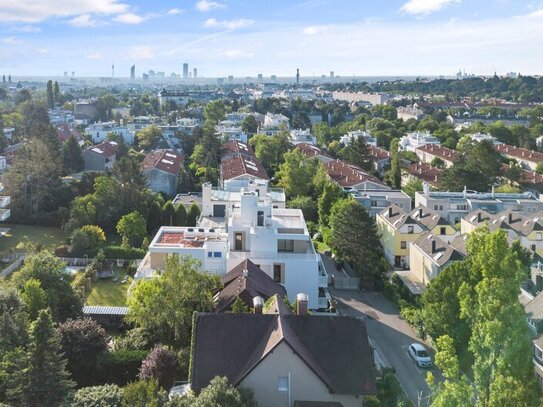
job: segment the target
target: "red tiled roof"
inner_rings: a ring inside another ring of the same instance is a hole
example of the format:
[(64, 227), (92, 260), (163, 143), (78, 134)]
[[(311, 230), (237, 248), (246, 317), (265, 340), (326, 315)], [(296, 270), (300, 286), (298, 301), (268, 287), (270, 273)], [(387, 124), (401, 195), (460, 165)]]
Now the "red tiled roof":
[(63, 142), (66, 142), (70, 137), (72, 134), (77, 140), (80, 136), (77, 130), (70, 129), (68, 125), (66, 124), (59, 124), (56, 128), (57, 133), (57, 137)]
[(385, 185), (379, 179), (358, 167), (339, 160), (335, 160), (324, 164), (324, 165), (329, 177), (343, 187), (352, 187), (367, 181), (381, 185)]
[(300, 143), (295, 146), (306, 156), (306, 157), (311, 158), (319, 156), (323, 156), (325, 157), (332, 158), (328, 153), (324, 152), (318, 147), (305, 143)]
[(101, 155), (107, 157), (113, 157), (117, 153), (118, 147), (116, 142), (111, 142), (107, 141), (94, 146), (89, 147), (87, 150), (99, 155)]
[(537, 163), (543, 161), (543, 153), (538, 152), (513, 146), (505, 144), (501, 144), (497, 145), (494, 145), (495, 150), (502, 154), (520, 159), (526, 161)]
[(143, 170), (149, 170), (154, 168), (170, 173), (174, 175), (178, 175), (182, 165), (183, 161), (182, 155), (172, 150), (163, 149), (159, 149), (151, 152), (147, 154), (143, 162)]
[(254, 152), (252, 147), (248, 144), (242, 143), (238, 141), (229, 141), (229, 142), (222, 144), (220, 148), (220, 152), (221, 158), (225, 158), (231, 155), (236, 153), (245, 155), (254, 156)]
[(442, 172), (443, 171), (430, 165), (425, 163), (414, 163), (409, 166), (405, 168), (405, 171), (415, 177), (432, 185), (439, 185), (438, 179)]
[(229, 180), (244, 175), (248, 175), (262, 179), (267, 180), (268, 176), (263, 166), (259, 160), (254, 157), (249, 157), (239, 154), (235, 154), (230, 157), (223, 159), (220, 166), (221, 172), (221, 178), (224, 180)]
[(417, 149), (426, 153), (442, 159), (449, 161), (454, 161), (461, 155), (456, 151), (440, 145), (429, 144), (425, 144)]
[(370, 159), (373, 161), (380, 161), (385, 159), (390, 158), (390, 153), (387, 151), (381, 148), (372, 145), (368, 145), (368, 149), (370, 154)]

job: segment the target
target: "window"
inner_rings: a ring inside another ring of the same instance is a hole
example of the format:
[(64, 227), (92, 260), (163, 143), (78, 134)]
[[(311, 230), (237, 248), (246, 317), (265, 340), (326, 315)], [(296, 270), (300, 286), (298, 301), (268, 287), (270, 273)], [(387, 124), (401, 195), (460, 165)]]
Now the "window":
[(401, 241), (401, 246), (400, 244), (401, 249), (406, 249), (407, 246), (406, 241)]
[(377, 207), (378, 203), (377, 200), (371, 200), (371, 207)]
[(403, 203), (399, 203), (397, 204), (400, 209), (403, 209), (404, 207)]
[(539, 347), (535, 346), (534, 349), (536, 358), (541, 361), (543, 361), (543, 352)]
[(277, 242), (277, 248), (279, 252), (293, 252), (294, 250), (294, 241), (292, 240), (279, 239)]
[(446, 235), (446, 227), (440, 227), (440, 234), (442, 235)]
[(282, 265), (280, 264), (274, 264), (273, 267), (273, 280), (276, 282), (282, 283), (283, 281)]
[(221, 258), (222, 256), (222, 252), (214, 252), (213, 255), (214, 258)]
[(235, 242), (234, 243), (234, 249), (235, 251), (239, 251), (243, 250), (243, 237), (242, 233), (235, 233), (234, 238)]
[(540, 232), (539, 231), (536, 235), (536, 240), (542, 240), (542, 233)]
[(408, 226), (408, 234), (413, 234), (414, 232), (414, 226)]
[(264, 212), (262, 211), (258, 211), (257, 214), (257, 226), (261, 227), (264, 226)]
[(288, 391), (289, 383), (288, 376), (279, 376), (278, 379), (278, 391), (282, 392), (286, 392)]
[(213, 253), (211, 252), (207, 252), (207, 257), (210, 258), (212, 257)]
[(536, 245), (531, 245), (531, 250), (534, 252), (536, 252)]

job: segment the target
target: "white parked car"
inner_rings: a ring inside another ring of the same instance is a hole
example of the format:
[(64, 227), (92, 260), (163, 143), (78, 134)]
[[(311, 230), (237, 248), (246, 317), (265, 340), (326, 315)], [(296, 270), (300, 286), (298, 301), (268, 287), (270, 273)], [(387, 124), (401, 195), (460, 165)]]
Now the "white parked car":
[(408, 351), (410, 357), (413, 358), (419, 367), (432, 367), (432, 361), (431, 357), (425, 348), (425, 347), (418, 343), (414, 343), (409, 346)]

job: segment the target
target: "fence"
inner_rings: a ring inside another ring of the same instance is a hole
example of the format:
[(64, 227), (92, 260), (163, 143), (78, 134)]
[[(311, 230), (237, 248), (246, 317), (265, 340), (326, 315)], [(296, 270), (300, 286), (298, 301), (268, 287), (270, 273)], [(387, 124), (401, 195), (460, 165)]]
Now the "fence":
[(26, 256), (21, 256), (17, 258), (10, 264), (10, 265), (5, 268), (4, 268), (0, 274), (3, 278), (8, 276), (22, 265), (24, 261)]
[[(89, 264), (92, 260), (92, 258), (82, 257), (84, 258), (64, 257), (58, 257), (69, 266), (85, 266)], [(134, 264), (137, 268), (142, 261), (142, 259), (105, 259), (105, 261), (115, 262), (120, 266), (128, 264)]]
[(333, 278), (333, 287), (337, 289), (352, 290), (359, 290), (359, 285), (360, 283), (359, 278), (338, 276), (334, 275)]

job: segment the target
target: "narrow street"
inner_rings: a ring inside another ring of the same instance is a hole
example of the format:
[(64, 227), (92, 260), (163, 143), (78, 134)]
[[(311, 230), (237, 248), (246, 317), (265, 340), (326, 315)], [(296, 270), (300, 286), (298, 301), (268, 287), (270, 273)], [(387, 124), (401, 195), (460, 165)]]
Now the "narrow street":
[[(369, 291), (356, 291), (336, 290), (331, 287), (330, 292), (338, 302), (338, 307), (342, 315), (347, 315), (365, 318), (369, 337), (381, 358), (384, 359), (385, 364), (396, 369), (396, 374), (403, 389), (415, 406), (427, 406), (430, 389), (426, 382), (426, 375), (429, 369), (420, 369), (407, 353), (408, 346), (414, 342), (421, 342), (409, 324), (400, 317), (398, 308), (379, 292)], [(436, 377), (441, 381), (441, 375), (437, 369), (430, 369)]]

